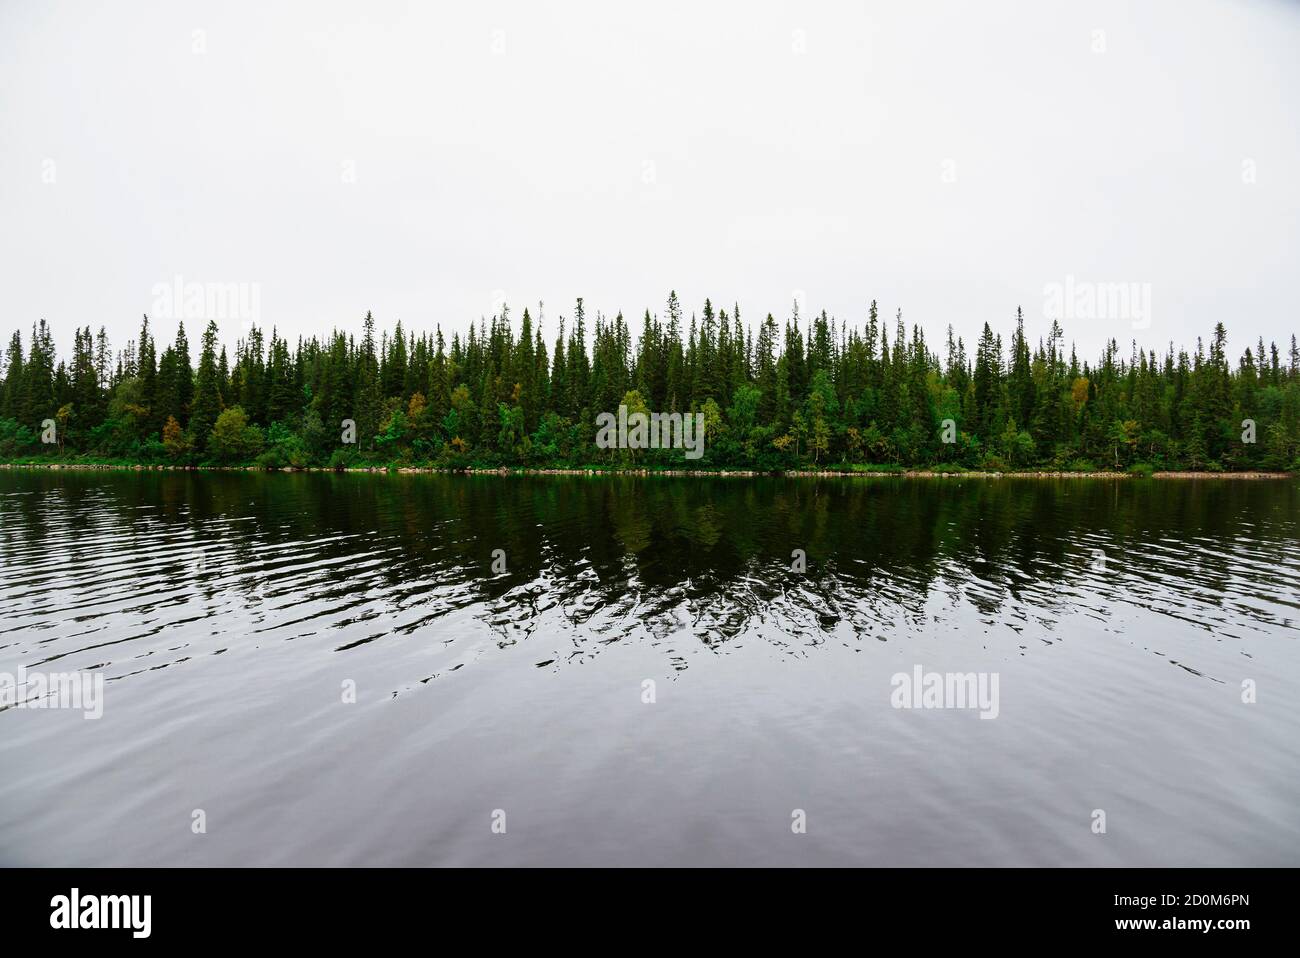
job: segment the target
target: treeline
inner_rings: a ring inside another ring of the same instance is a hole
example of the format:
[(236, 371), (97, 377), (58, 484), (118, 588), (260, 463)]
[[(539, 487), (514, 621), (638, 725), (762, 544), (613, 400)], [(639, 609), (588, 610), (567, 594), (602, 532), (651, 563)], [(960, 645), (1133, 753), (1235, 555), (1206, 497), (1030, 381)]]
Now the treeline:
[(507, 309), (446, 342), (442, 332), (378, 331), (367, 313), (359, 337), (339, 331), (290, 342), (254, 326), (229, 355), (211, 321), (193, 350), (183, 323), (161, 351), (147, 316), (137, 338), (114, 355), (104, 331), (77, 330), (70, 359), (58, 359), (47, 323), (37, 322), (27, 342), (15, 331), (5, 354), (0, 404), (0, 458), (76, 457), (149, 463), (212, 463), (286, 466), (386, 464), (465, 466), (681, 465), (680, 450), (598, 450), (595, 415), (625, 405), (633, 412), (702, 412), (706, 429), (705, 458), (690, 465), (778, 470), (811, 466), (1098, 469), (1300, 469), (1300, 358), (1294, 334), (1285, 353), (1262, 338), (1230, 362), (1225, 327), (1218, 323), (1207, 343), (1159, 354), (1134, 345), (1125, 357), (1112, 339), (1097, 359), (1080, 361), (1057, 323), (1032, 345), (1019, 310), (1008, 344), (986, 324), (973, 352), (949, 328), (941, 357), (918, 326), (881, 320), (874, 301), (863, 325), (795, 315), (780, 324), (770, 313), (755, 328), (709, 302), (687, 320), (674, 293), (662, 317), (646, 312), (636, 336), (621, 314), (588, 321), (581, 298), (549, 347), (541, 325), (525, 308), (516, 328)]

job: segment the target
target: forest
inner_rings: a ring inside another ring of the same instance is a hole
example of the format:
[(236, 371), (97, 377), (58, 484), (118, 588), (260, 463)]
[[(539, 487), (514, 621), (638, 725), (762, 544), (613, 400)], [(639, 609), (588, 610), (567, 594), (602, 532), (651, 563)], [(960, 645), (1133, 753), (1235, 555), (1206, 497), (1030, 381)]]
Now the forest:
[(986, 323), (972, 350), (948, 328), (945, 341), (932, 347), (920, 326), (882, 319), (873, 301), (863, 322), (851, 324), (821, 315), (777, 321), (770, 313), (755, 327), (709, 301), (687, 319), (674, 292), (661, 316), (646, 310), (637, 335), (622, 315), (588, 318), (581, 298), (549, 344), (541, 322), (524, 309), (516, 325), (508, 307), (446, 340), (442, 331), (381, 330), (368, 312), (358, 335), (338, 330), (294, 342), (251, 325), (229, 353), (210, 320), (193, 346), (182, 321), (165, 347), (145, 315), (138, 337), (115, 352), (104, 330), (77, 329), (70, 357), (58, 357), (48, 323), (39, 320), (27, 336), (14, 332), (5, 351), (0, 399), (0, 460), (255, 466), (270, 468), (388, 466), (672, 469), (682, 467), (682, 450), (597, 449), (596, 416), (624, 405), (632, 412), (703, 413), (705, 454), (691, 469), (896, 471), (902, 469), (1120, 471), (1300, 469), (1300, 358), (1294, 334), (1283, 348), (1259, 338), (1230, 360), (1225, 326), (1217, 323), (1208, 340), (1161, 351), (1109, 341), (1100, 356), (1080, 359), (1057, 321), (1033, 343), (1018, 309), (1007, 342)]

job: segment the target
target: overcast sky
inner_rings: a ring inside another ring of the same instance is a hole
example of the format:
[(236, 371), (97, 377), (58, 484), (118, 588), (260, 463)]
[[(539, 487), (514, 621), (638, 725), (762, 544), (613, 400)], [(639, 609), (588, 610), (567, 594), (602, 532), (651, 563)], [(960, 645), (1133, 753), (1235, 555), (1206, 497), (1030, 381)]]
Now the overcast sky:
[[(936, 344), (949, 322), (970, 341), (985, 320), (1007, 332), (1020, 305), (1035, 339), (1049, 327), (1052, 291), (1070, 290), (1065, 332), (1090, 357), (1110, 337), (1147, 346), (1190, 344), (1223, 319), (1235, 355), (1260, 334), (1284, 342), (1297, 327), (1300, 232), (1300, 5), (1273, 0), (1136, 2), (604, 3), (45, 2), (0, 0), (0, 299), (3, 335), (45, 316), (66, 355), (75, 326), (104, 324), (119, 348), (152, 311), (167, 342), (175, 329), (158, 284), (242, 284), (260, 323), (295, 336), (338, 326), (357, 331), (368, 308), (382, 324), (463, 329), (504, 297), (515, 314), (544, 300), (548, 343), (579, 295), (592, 313), (659, 311), (674, 287), (688, 310), (739, 302), (744, 320), (788, 316), (792, 300), (858, 323), (872, 299), (922, 325)], [(1129, 305), (1088, 308), (1086, 294), (1098, 284), (1134, 284)], [(249, 316), (219, 315), (228, 344)]]

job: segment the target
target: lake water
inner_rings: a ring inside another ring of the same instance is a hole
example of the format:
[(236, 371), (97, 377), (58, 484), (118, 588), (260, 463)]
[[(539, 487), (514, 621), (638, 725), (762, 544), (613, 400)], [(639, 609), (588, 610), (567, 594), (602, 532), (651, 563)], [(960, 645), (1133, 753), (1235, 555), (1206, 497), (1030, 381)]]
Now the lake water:
[[(0, 673), (103, 675), (102, 718), (77, 709), (10, 707), (0, 712), (0, 865), (671, 865), (1300, 865), (1300, 484), (1293, 481), (746, 479), (8, 471), (0, 472)], [(902, 682), (917, 671), (974, 675), (997, 700), (944, 708), (899, 708)]]

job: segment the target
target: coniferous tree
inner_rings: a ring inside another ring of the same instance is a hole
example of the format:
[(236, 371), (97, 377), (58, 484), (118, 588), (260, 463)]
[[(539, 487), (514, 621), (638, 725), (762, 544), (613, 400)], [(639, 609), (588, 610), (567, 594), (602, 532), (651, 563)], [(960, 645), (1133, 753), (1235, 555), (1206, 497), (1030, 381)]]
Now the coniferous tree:
[(217, 357), (217, 342), (218, 330), (215, 321), (209, 321), (202, 338), (201, 352), (189, 422), (190, 439), (195, 449), (201, 452), (205, 450), (214, 425), (223, 407), (221, 380)]

